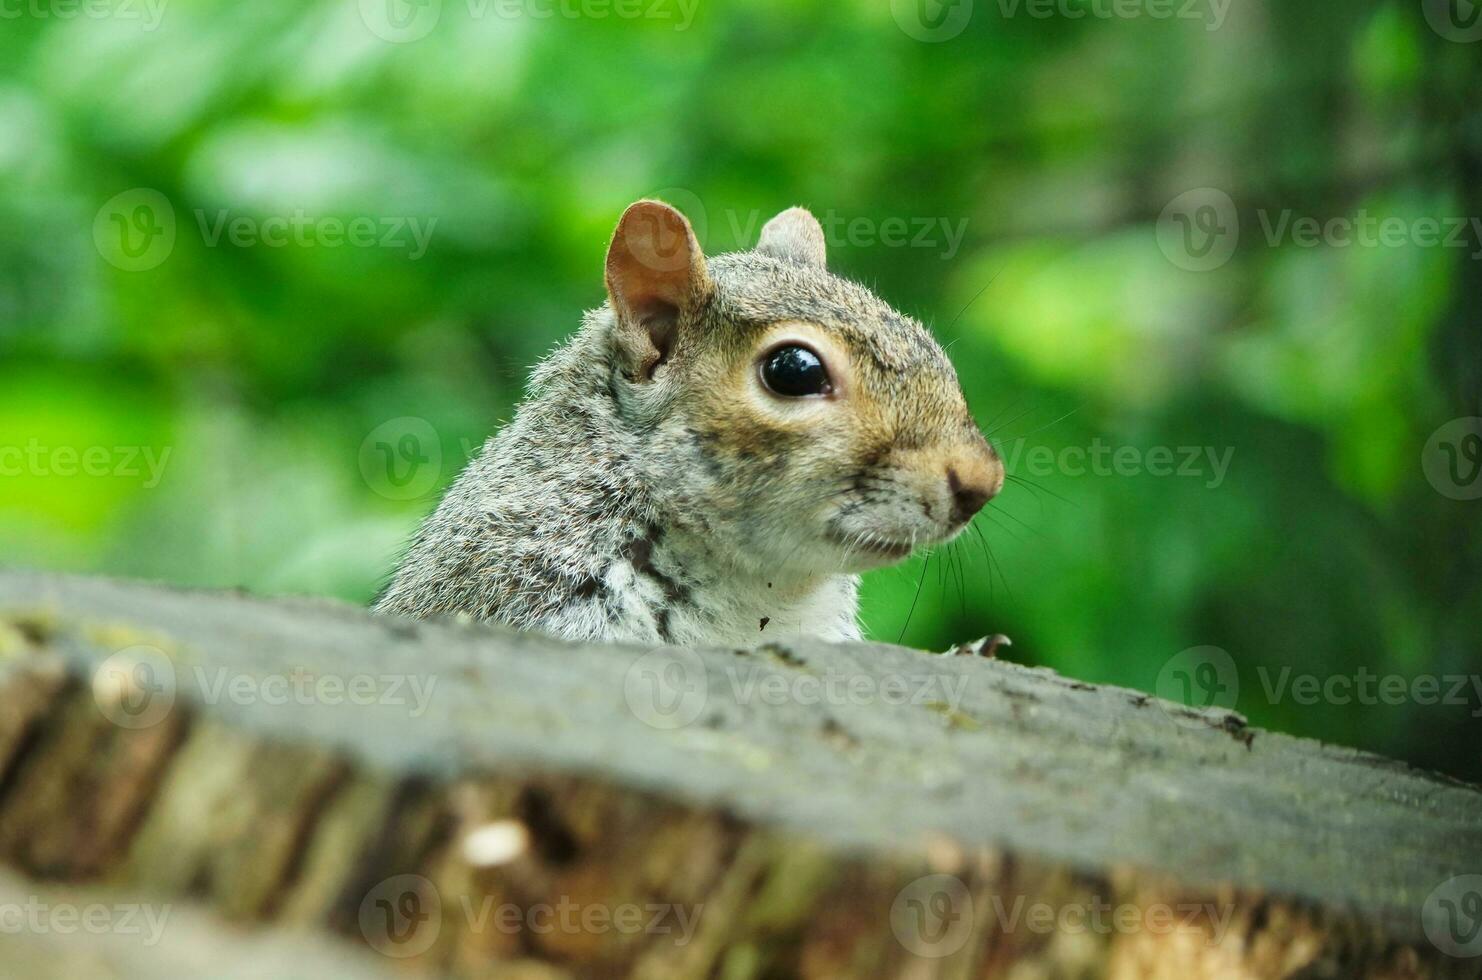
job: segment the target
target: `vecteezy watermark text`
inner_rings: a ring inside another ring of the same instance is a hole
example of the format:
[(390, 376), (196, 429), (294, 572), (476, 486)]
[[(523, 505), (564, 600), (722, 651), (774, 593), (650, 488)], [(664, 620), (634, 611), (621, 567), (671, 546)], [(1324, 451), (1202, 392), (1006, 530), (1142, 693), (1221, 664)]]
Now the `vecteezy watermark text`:
[[(967, 231), (968, 219), (939, 216), (887, 216), (882, 218), (843, 215), (831, 209), (815, 215), (823, 229), (826, 245), (831, 249), (840, 247), (909, 249), (937, 252), (943, 260), (950, 260), (958, 254)], [(761, 210), (740, 211), (729, 209), (725, 213), (731, 234), (737, 242), (754, 242), (767, 217)]]
[(159, 27), (169, 0), (0, 0), (0, 20), (38, 19), (63, 21), (78, 19), (100, 20), (107, 19), (140, 21), (144, 32), (153, 31)]
[[(203, 245), (208, 248), (339, 248), (378, 249), (404, 253), (409, 261), (417, 261), (427, 253), (439, 219), (434, 216), (363, 215), (348, 217), (310, 213), (301, 207), (288, 213), (263, 215), (238, 213), (230, 209), (195, 209), (193, 213)], [(178, 222), (174, 204), (164, 194), (149, 188), (137, 188), (117, 194), (100, 208), (93, 222), (93, 236), (96, 249), (107, 262), (124, 271), (139, 272), (156, 268), (169, 258), (177, 244)]]
[(1397, 248), (1409, 245), (1422, 248), (1468, 249), (1471, 259), (1482, 259), (1482, 217), (1446, 216), (1408, 218), (1378, 215), (1361, 208), (1354, 215), (1323, 218), (1297, 214), (1293, 209), (1284, 209), (1274, 214), (1262, 208), (1256, 212), (1267, 246), (1274, 247), (1289, 243), (1299, 248), (1331, 247)]
[[(1340, 706), (1352, 705), (1397, 707), (1402, 705), (1466, 707), (1472, 717), (1482, 717), (1482, 675), (1454, 673), (1422, 673), (1406, 675), (1393, 672), (1379, 673), (1362, 664), (1355, 671), (1325, 674), (1295, 671), (1290, 665), (1277, 668), (1257, 664), (1255, 669), (1260, 693), (1268, 705), (1288, 703), (1309, 707), (1321, 704)], [(1241, 683), (1241, 671), (1234, 657), (1217, 646), (1199, 646), (1182, 651), (1162, 665), (1154, 690), (1163, 700), (1198, 708), (1236, 709), (1243, 690), (1248, 696), (1252, 689)]]
[[(1300, 213), (1293, 209), (1256, 208), (1253, 214), (1263, 242), (1267, 248), (1330, 249), (1396, 249), (1404, 247), (1464, 250), (1473, 260), (1482, 260), (1482, 217), (1461, 215), (1430, 215), (1408, 216), (1378, 213), (1366, 207), (1349, 214), (1320, 216)], [(1209, 272), (1228, 264), (1242, 239), (1242, 219), (1234, 198), (1221, 189), (1206, 187), (1187, 191), (1170, 202), (1161, 213), (1155, 234), (1160, 248), (1171, 263), (1190, 271)]]
[(726, 673), (728, 691), (736, 703), (778, 706), (787, 704), (810, 705), (874, 704), (907, 705), (943, 704), (954, 710), (960, 707), (969, 679), (966, 675), (951, 677), (934, 674), (909, 675), (887, 674), (879, 678), (866, 675), (825, 674), (821, 675), (808, 674), (786, 675), (753, 669), (728, 669)]
[[(967, 217), (921, 215), (890, 215), (882, 216), (849, 215), (830, 210), (814, 214), (823, 229), (826, 246), (831, 249), (842, 247), (908, 249), (935, 252), (944, 260), (950, 260), (960, 252), (970, 221)], [(669, 203), (680, 209), (689, 220), (702, 246), (710, 247), (712, 226), (712, 213), (699, 196), (687, 188), (671, 186), (655, 190), (649, 196)], [(757, 241), (761, 228), (771, 215), (760, 210), (725, 209), (714, 213), (722, 216), (733, 243), (743, 245)]]
[(565, 20), (594, 19), (674, 21), (676, 31), (685, 31), (692, 25), (700, 0), (465, 0), (470, 16), (476, 19), (491, 16), (504, 19)]
[(1264, 665), (1256, 669), (1262, 688), (1269, 703), (1276, 704), (1284, 700), (1303, 706), (1322, 704), (1340, 705), (1357, 704), (1368, 706), (1415, 704), (1419, 705), (1472, 706), (1471, 717), (1482, 717), (1482, 675), (1444, 674), (1423, 674), (1412, 676), (1373, 673), (1361, 665), (1354, 674), (1334, 674), (1325, 676), (1309, 673), (1294, 673), (1289, 665), (1274, 672)]
[(1099, 438), (1093, 439), (1089, 445), (1054, 448), (1042, 445), (1029, 447), (1022, 438), (999, 448), (1007, 469), (1012, 473), (1034, 477), (1062, 476), (1131, 477), (1143, 475), (1161, 478), (1174, 477), (1203, 479), (1207, 488), (1214, 489), (1223, 484), (1233, 458), (1235, 447), (1191, 446), (1164, 446), (1142, 447), (1111, 444)]
[[(938, 252), (944, 261), (954, 258), (958, 253), (967, 230), (968, 218), (887, 216), (878, 220), (861, 216), (847, 217), (830, 210), (818, 216), (828, 247), (848, 246), (864, 248), (874, 247), (919, 249)], [(756, 214), (744, 237), (738, 236), (738, 241), (751, 241), (750, 230), (761, 217)]]
[(958, 711), (970, 680), (966, 675), (952, 676), (934, 671), (916, 674), (905, 672), (870, 675), (801, 671), (778, 672), (741, 660), (708, 672), (700, 655), (688, 649), (663, 647), (644, 653), (629, 666), (624, 679), (624, 698), (635, 717), (654, 728), (671, 731), (692, 724), (704, 713), (712, 698), (738, 705), (930, 705)]
[(0, 934), (43, 934), (72, 935), (76, 934), (142, 936), (144, 946), (151, 947), (158, 944), (167, 925), (171, 910), (171, 904), (46, 902), (31, 895), (25, 902), (0, 902)]
[[(686, 31), (692, 25), (700, 0), (464, 0), (462, 13), (468, 20), (477, 21), (493, 17), (508, 20), (522, 19), (534, 21), (565, 20), (640, 20), (673, 22), (675, 31)], [(395, 43), (412, 43), (428, 36), (444, 18), (444, 0), (358, 0), (359, 17), (370, 32), (383, 40)], [(455, 10), (455, 4), (449, 2), (448, 9)]]
[(240, 705), (259, 703), (271, 706), (320, 704), (332, 706), (346, 704), (362, 706), (388, 705), (409, 707), (408, 717), (417, 718), (425, 714), (437, 682), (436, 675), (354, 673), (349, 675), (316, 673), (301, 669), (263, 675), (233, 674), (224, 667), (209, 671), (200, 666), (193, 666), (191, 674), (204, 703), (213, 705), (223, 701)]
[(1000, 15), (1008, 20), (1023, 14), (1035, 19), (1059, 18), (1069, 20), (1093, 19), (1106, 21), (1143, 19), (1200, 21), (1208, 32), (1218, 31), (1225, 23), (1233, 0), (996, 0)]
[[(1173, 20), (1199, 22), (1209, 32), (1218, 31), (1225, 23), (1234, 0), (996, 0), (998, 15), (1006, 20), (1024, 16), (1039, 20), (1059, 19), (1072, 20)], [(947, 43), (961, 35), (973, 19), (976, 5), (975, 0), (891, 0), (892, 14), (901, 30), (914, 39), (928, 43)]]
[(1156, 935), (1167, 935), (1180, 930), (1204, 930), (1208, 946), (1218, 946), (1222, 940), (1235, 910), (1235, 905), (1210, 902), (1151, 903), (1111, 902), (1094, 895), (1084, 901), (1055, 903), (1030, 902), (1023, 896), (1016, 896), (1012, 903), (1005, 903), (1001, 895), (993, 894), (990, 901), (995, 920), (1003, 933), (1012, 934), (1020, 930), (1037, 935), (1057, 933), (1106, 935), (1141, 933)]
[(476, 905), (468, 895), (461, 895), (460, 902), (465, 919), (474, 933), (493, 931), (510, 935), (527, 932), (537, 935), (558, 934), (582, 934), (597, 935), (614, 932), (625, 935), (646, 935), (673, 936), (675, 945), (686, 945), (692, 936), (704, 905), (689, 906), (667, 903), (619, 903), (611, 905), (596, 903), (579, 903), (563, 895), (554, 902), (537, 902), (528, 904), (496, 903), (492, 895), (483, 895)]
[(131, 446), (50, 446), (33, 437), (23, 445), (0, 445), (0, 478), (25, 476), (70, 478), (76, 476), (122, 478), (144, 477), (143, 488), (152, 489), (160, 484), (173, 447)]
[[(591, 935), (617, 934), (662, 937), (658, 940), (681, 947), (690, 943), (705, 906), (652, 902), (593, 903), (576, 901), (564, 895), (553, 900), (525, 903), (497, 902), (492, 895), (471, 896), (466, 894), (457, 896), (463, 932), (474, 934)], [(391, 958), (408, 958), (420, 955), (435, 943), (450, 910), (437, 886), (425, 876), (404, 873), (383, 880), (367, 891), (360, 904), (358, 919), (362, 934), (372, 948)]]
[(379, 248), (406, 252), (409, 260), (416, 261), (425, 255), (437, 222), (437, 218), (359, 216), (348, 220), (331, 216), (312, 216), (302, 209), (296, 209), (292, 214), (263, 217), (236, 215), (224, 208), (208, 214), (205, 210), (197, 209), (195, 215), (206, 247), (216, 248), (223, 240), (237, 248), (269, 247)]
[[(1051, 903), (1016, 896), (1010, 901), (996, 891), (990, 897), (989, 913), (996, 932), (1003, 935), (1145, 934), (1168, 935), (1176, 932), (1201, 933), (1207, 946), (1219, 946), (1226, 933), (1235, 910), (1234, 903), (1198, 902), (1113, 902), (1094, 895), (1083, 900)], [(935, 959), (953, 955), (964, 947), (983, 925), (972, 893), (959, 876), (938, 873), (917, 878), (899, 891), (890, 910), (890, 926), (900, 944), (918, 957)]]
[(92, 677), (93, 698), (102, 715), (124, 729), (146, 729), (162, 723), (170, 715), (182, 690), (193, 684), (195, 699), (205, 704), (267, 705), (387, 706), (406, 709), (407, 717), (418, 718), (426, 714), (437, 683), (437, 675), (312, 671), (296, 668), (257, 674), (233, 673), (224, 668), (209, 669), (198, 664), (185, 669), (159, 648), (142, 643), (119, 651), (100, 663)]

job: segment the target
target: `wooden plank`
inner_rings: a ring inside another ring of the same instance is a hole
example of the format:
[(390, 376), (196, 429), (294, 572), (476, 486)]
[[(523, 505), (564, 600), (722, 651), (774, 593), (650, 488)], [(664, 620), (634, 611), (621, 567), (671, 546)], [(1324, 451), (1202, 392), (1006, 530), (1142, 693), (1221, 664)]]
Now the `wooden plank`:
[(328, 928), (397, 960), (460, 976), (485, 976), (510, 963), (593, 976), (1024, 976), (1482, 976), (1453, 911), (1468, 908), (1468, 876), (1482, 872), (1482, 794), (1473, 788), (1363, 753), (1253, 729), (1228, 711), (1198, 711), (1012, 664), (869, 645), (793, 643), (752, 650), (656, 650), (576, 646), (474, 625), (397, 622), (332, 602), (260, 599), (87, 578), (0, 572), (0, 685), (27, 710), (0, 733), (0, 858), (34, 877), (122, 882), (147, 894), (198, 896), (228, 920)]

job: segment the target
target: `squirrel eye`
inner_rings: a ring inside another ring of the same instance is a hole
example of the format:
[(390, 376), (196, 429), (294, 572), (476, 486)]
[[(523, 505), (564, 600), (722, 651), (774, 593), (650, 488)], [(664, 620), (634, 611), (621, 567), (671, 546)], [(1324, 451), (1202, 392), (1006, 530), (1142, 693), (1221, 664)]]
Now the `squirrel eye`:
[(801, 346), (791, 345), (778, 348), (767, 356), (762, 365), (761, 376), (765, 386), (775, 394), (786, 397), (803, 397), (829, 394), (833, 389), (827, 369), (819, 356), (811, 350)]

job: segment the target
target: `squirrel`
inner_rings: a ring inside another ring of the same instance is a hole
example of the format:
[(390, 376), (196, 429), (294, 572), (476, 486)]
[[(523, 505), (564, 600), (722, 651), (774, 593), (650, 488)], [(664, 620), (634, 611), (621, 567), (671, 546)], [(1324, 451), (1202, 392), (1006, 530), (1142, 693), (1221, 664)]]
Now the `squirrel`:
[(858, 640), (858, 575), (953, 538), (1004, 485), (1003, 461), (974, 423), (949, 358), (924, 327), (860, 286), (827, 271), (825, 234), (815, 216), (800, 207), (783, 212), (765, 225), (756, 249), (705, 258), (689, 220), (667, 203), (643, 199), (623, 213), (606, 257), (607, 304), (585, 315), (580, 330), (536, 367), (516, 415), (467, 466), (417, 533), (375, 610), (418, 618), (458, 614), (576, 640), (663, 644), (750, 644), (779, 635)]

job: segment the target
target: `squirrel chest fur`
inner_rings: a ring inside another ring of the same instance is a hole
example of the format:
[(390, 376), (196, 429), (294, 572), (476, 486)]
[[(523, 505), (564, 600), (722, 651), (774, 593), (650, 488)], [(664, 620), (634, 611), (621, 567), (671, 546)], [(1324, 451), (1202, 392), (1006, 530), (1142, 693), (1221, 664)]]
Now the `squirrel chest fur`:
[(951, 365), (928, 332), (863, 289), (825, 271), (823, 230), (808, 212), (793, 208), (768, 224), (756, 251), (705, 259), (685, 217), (666, 205), (644, 200), (623, 215), (607, 258), (608, 305), (587, 314), (581, 331), (535, 370), (526, 403), (460, 475), (418, 534), (376, 609), (421, 618), (459, 613), (574, 639), (676, 644), (754, 644), (783, 634), (857, 640), (857, 575), (953, 537), (1003, 484), (1002, 463), (972, 422)]

